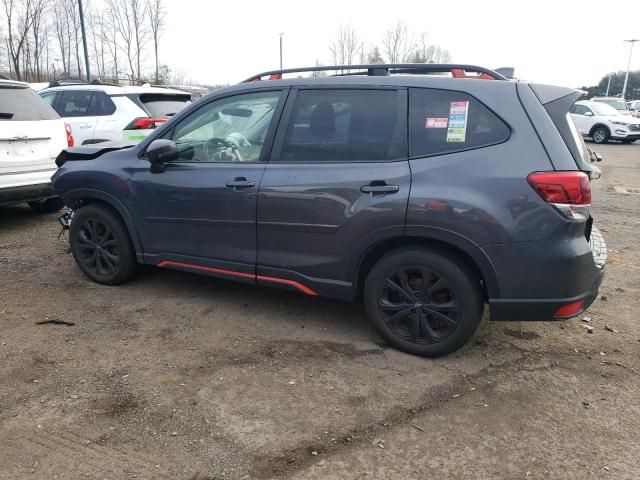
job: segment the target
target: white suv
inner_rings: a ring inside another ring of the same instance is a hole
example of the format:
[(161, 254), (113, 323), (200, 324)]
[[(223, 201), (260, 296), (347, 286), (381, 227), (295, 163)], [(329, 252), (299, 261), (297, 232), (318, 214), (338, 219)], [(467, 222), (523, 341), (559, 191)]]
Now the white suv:
[(51, 176), (57, 169), (55, 159), (62, 149), (73, 145), (74, 141), (69, 126), (25, 83), (0, 79), (0, 205), (14, 204), (26, 202), (37, 212), (47, 213), (59, 210), (63, 205), (62, 200), (55, 196), (50, 181)]
[(52, 86), (38, 92), (41, 97), (55, 109), (57, 113), (71, 125), (77, 145), (98, 143), (106, 141), (141, 141), (159, 124), (165, 121), (192, 100), (191, 95), (182, 91), (158, 87), (138, 87), (97, 84), (81, 84), (76, 82), (65, 85), (52, 82)]
[(591, 137), (594, 142), (600, 144), (606, 143), (611, 139), (620, 141), (624, 143), (632, 143), (640, 138), (640, 119), (627, 115), (623, 115), (613, 107), (601, 102), (583, 101), (578, 101), (573, 106), (570, 111), (574, 122), (577, 128), (583, 136)]

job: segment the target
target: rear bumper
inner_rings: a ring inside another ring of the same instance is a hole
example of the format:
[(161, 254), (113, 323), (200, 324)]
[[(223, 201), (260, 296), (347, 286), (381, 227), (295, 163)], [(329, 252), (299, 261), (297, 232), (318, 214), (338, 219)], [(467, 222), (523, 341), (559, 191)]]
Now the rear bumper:
[(580, 314), (590, 306), (598, 296), (599, 289), (604, 277), (604, 269), (599, 269), (599, 273), (588, 291), (580, 295), (568, 298), (548, 299), (494, 299), (490, 300), (490, 316), (491, 320), (500, 321), (544, 321), (561, 319), (566, 317), (555, 317), (554, 314), (562, 307), (579, 301), (583, 301), (582, 308), (571, 317)]
[(56, 196), (51, 183), (50, 182), (41, 184), (4, 188), (0, 189), (0, 205), (4, 205), (15, 204), (46, 199)]
[[(593, 226), (588, 243), (582, 235), (568, 239), (561, 230), (559, 238), (554, 236), (541, 242), (533, 242), (510, 246), (511, 255), (507, 257), (494, 256), (495, 264), (498, 268), (498, 273), (510, 280), (501, 290), (506, 294), (502, 297), (489, 299), (491, 319), (500, 321), (511, 320), (519, 321), (538, 320), (550, 320), (574, 317), (588, 308), (598, 296), (599, 289), (604, 277), (604, 272), (607, 255), (606, 243), (598, 229)], [(500, 249), (487, 249), (496, 254)], [(575, 224), (565, 228), (580, 228)], [(511, 263), (518, 267), (513, 269)]]

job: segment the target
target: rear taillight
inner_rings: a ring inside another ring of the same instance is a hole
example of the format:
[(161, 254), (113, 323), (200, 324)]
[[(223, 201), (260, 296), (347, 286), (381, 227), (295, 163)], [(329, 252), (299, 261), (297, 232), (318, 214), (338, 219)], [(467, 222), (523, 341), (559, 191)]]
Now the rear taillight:
[(161, 117), (140, 117), (135, 119), (123, 129), (125, 130), (134, 130), (151, 129), (155, 129), (158, 125), (167, 121), (167, 118)]
[(568, 220), (578, 222), (587, 220), (590, 216), (591, 194), (591, 187), (589, 179), (586, 173), (579, 171), (550, 171), (548, 172), (535, 172), (530, 174), (527, 178), (528, 182), (540, 196), (544, 200), (551, 205)]
[(68, 123), (64, 123), (67, 141), (67, 146), (69, 147), (73, 147), (74, 145), (74, 138), (72, 134), (72, 130), (70, 125)]

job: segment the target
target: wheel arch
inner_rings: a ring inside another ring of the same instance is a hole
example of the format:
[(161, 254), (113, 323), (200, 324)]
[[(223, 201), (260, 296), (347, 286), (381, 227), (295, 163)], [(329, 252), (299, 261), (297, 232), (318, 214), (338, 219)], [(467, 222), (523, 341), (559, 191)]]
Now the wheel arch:
[(354, 270), (353, 295), (358, 302), (362, 297), (365, 280), (368, 273), (376, 262), (387, 253), (395, 249), (410, 247), (435, 249), (452, 254), (464, 262), (481, 280), (484, 299), (486, 302), (490, 298), (500, 298), (499, 287), (496, 272), (491, 262), (482, 249), (466, 238), (447, 232), (414, 232), (408, 235), (392, 237), (382, 240), (368, 247), (361, 255)]
[(596, 124), (592, 126), (589, 132), (589, 136), (592, 137), (593, 133), (598, 127), (602, 127), (606, 129), (608, 132), (610, 137), (611, 135), (611, 130), (609, 126), (603, 123), (596, 123)]
[(132, 217), (130, 213), (120, 200), (105, 192), (99, 190), (87, 189), (77, 189), (65, 193), (63, 196), (64, 203), (71, 208), (76, 209), (88, 204), (101, 203), (106, 205), (116, 211), (116, 212), (123, 221), (126, 227), (137, 256), (140, 257), (143, 252), (142, 246)]

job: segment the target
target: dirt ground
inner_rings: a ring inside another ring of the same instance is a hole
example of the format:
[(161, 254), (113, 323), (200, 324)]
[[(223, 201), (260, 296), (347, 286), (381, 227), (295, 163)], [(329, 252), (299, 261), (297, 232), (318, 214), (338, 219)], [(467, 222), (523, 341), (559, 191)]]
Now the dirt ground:
[[(640, 194), (624, 193), (623, 188), (640, 189), (640, 145), (597, 146), (603, 157), (603, 178), (594, 183), (594, 216), (609, 245), (609, 261), (600, 299), (580, 318), (558, 323), (501, 323), (484, 321), (469, 345), (447, 358), (431, 360), (408, 356), (384, 345), (355, 306), (276, 290), (229, 283), (179, 272), (144, 269), (134, 282), (117, 288), (91, 284), (76, 267), (52, 215), (38, 216), (24, 206), (0, 208), (0, 479), (265, 479), (270, 478), (323, 479), (525, 479), (640, 478)], [(48, 320), (68, 322), (39, 324)]]

